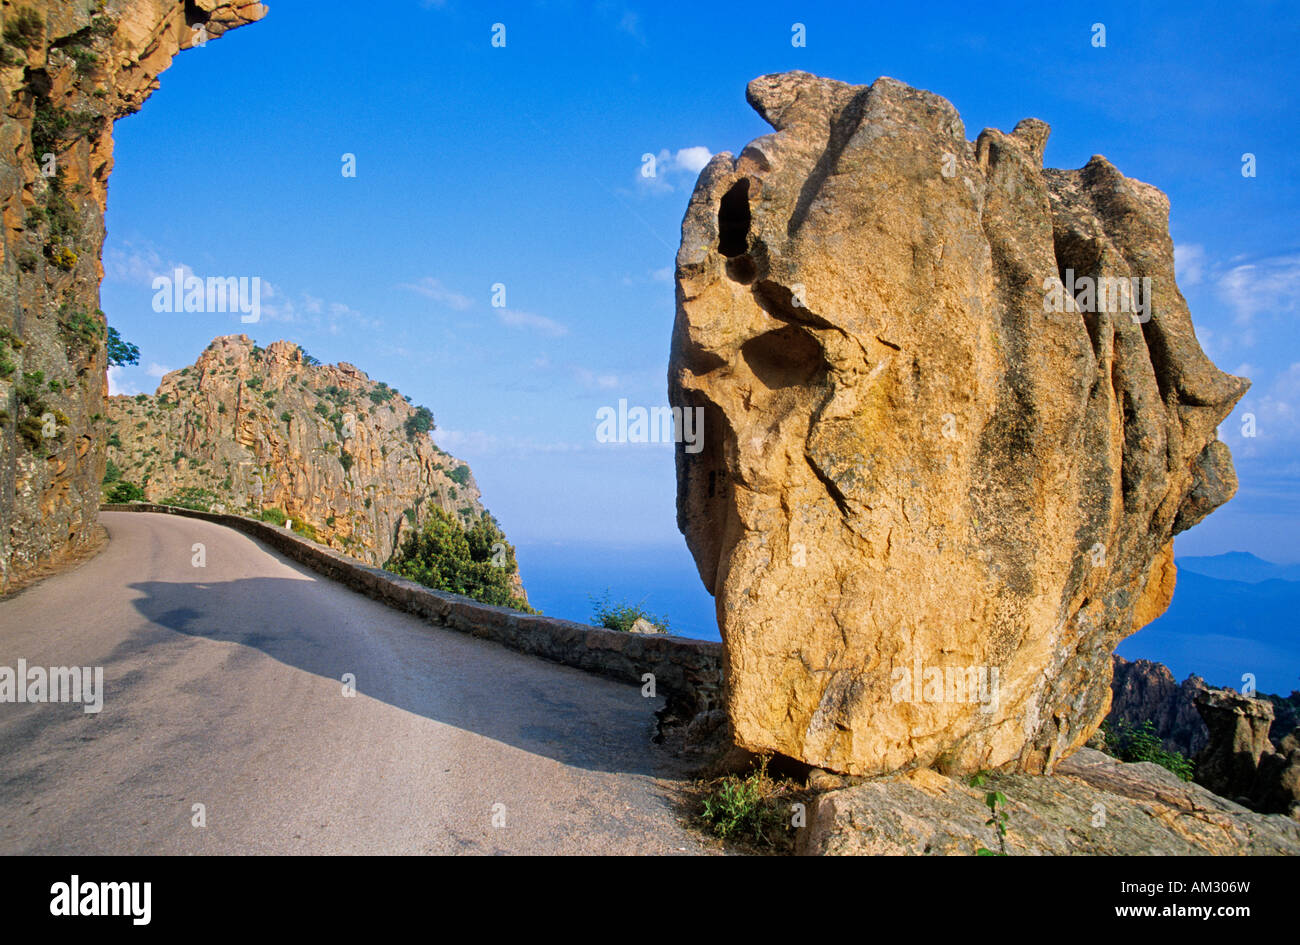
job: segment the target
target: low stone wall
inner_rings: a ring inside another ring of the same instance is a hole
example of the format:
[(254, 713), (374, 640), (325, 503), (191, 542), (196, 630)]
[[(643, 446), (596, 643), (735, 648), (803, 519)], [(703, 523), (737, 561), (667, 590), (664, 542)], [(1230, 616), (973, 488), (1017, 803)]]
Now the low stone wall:
[(241, 531), (316, 572), (397, 609), (410, 612), (437, 624), (501, 644), (515, 650), (624, 682), (642, 684), (644, 673), (654, 674), (657, 693), (666, 697), (668, 712), (684, 719), (721, 705), (722, 677), (722, 645), (664, 634), (632, 634), (484, 604), (463, 596), (434, 590), (387, 571), (367, 565), (293, 533), (290, 529), (236, 515), (200, 512), (182, 508), (145, 503), (103, 504), (101, 511), (150, 512), (178, 515), (207, 521)]

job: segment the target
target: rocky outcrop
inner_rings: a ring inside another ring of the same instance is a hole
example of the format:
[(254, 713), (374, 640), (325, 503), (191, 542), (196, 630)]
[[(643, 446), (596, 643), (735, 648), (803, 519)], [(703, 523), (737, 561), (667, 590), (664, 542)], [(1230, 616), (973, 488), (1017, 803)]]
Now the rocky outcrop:
[(670, 402), (703, 411), (703, 450), (677, 449), (678, 520), (707, 588), (715, 595), (728, 672), (728, 709), (742, 747), (780, 753), (838, 772), (867, 775), (926, 765), (953, 772), (1010, 765), (1031, 772), (1048, 770), (1089, 738), (1108, 710), (1111, 653), (1119, 640), (1164, 611), (1174, 587), (1172, 538), (1232, 496), (1236, 483), (1231, 458), (1214, 431), (1247, 388), (1247, 381), (1219, 372), (1201, 351), (1175, 280), (1167, 197), (1096, 156), (1078, 171), (1042, 168), (1048, 125), (1028, 118), (1009, 134), (989, 128), (970, 143), (955, 108), (944, 99), (884, 77), (862, 88), (797, 72), (750, 82), (748, 100), (777, 131), (751, 142), (738, 156), (717, 154), (701, 174), (684, 219), (676, 274), (678, 306), (669, 373)]
[(1231, 690), (1208, 689), (1195, 694), (1195, 704), (1209, 731), (1208, 744), (1196, 758), (1196, 781), (1223, 797), (1228, 797), (1261, 812), (1289, 814), (1300, 821), (1300, 728), (1282, 740), (1280, 748), (1275, 748), (1268, 736), (1275, 717), (1270, 701), (1245, 696)]
[(1085, 747), (1056, 767), (1054, 775), (1002, 774), (978, 788), (928, 770), (919, 770), (821, 794), (809, 805), (807, 825), (797, 836), (797, 852), (809, 855), (977, 855), (981, 849), (998, 852), (1001, 845), (989, 821), (985, 793), (997, 790), (1005, 796), (1007, 855), (1300, 855), (1300, 824), (1287, 818), (1256, 813), (1181, 779), (1152, 763), (1123, 763)]
[(1177, 683), (1169, 669), (1163, 664), (1141, 659), (1131, 662), (1117, 656), (1113, 658), (1112, 699), (1107, 721), (1114, 727), (1124, 726), (1131, 729), (1140, 729), (1146, 721), (1150, 721), (1165, 750), (1178, 752), (1190, 758), (1202, 750), (1208, 742), (1208, 730), (1194, 702), (1196, 694), (1208, 688), (1200, 677), (1191, 674), (1182, 684)]
[(419, 422), (420, 409), (384, 382), (376, 382), (352, 364), (317, 365), (295, 344), (279, 340), (262, 349), (243, 335), (216, 338), (192, 366), (167, 373), (155, 394), (108, 398), (108, 455), (122, 480), (143, 486), (147, 501), (189, 505), (211, 511), (252, 512), (280, 509), (296, 530), (367, 563), (383, 565), (406, 530), (418, 524), (434, 506), (470, 523), (486, 512), (469, 466), (439, 449)]
[(93, 538), (104, 470), (105, 322), (98, 303), (107, 179), (113, 163), (112, 121), (139, 109), (177, 52), (262, 17), (261, 4), (210, 0), (118, 0), (111, 2), (45, 0), (28, 4), (7, 2), (3, 7), (4, 34), (0, 52), (0, 85), (5, 113), (0, 138), (0, 392), (0, 593), (15, 586), (39, 567), (85, 547)]

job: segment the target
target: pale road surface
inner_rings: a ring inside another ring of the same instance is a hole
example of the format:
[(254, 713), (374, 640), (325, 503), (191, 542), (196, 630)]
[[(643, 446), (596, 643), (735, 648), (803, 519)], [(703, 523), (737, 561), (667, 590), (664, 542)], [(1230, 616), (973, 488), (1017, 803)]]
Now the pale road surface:
[[(319, 853), (392, 854), (461, 853), (696, 853), (709, 851), (682, 824), (671, 781), (681, 768), (650, 740), (658, 701), (642, 697), (639, 689), (524, 656), (390, 609), (289, 561), (240, 533), (206, 522), (169, 515), (119, 512), (100, 516), (111, 538), (104, 552), (73, 570), (53, 577), (0, 604), (0, 666), (103, 666), (105, 695), (102, 713), (86, 714), (81, 705), (0, 703), (0, 853), (129, 854)], [(206, 545), (206, 568), (192, 566), (194, 543)], [(205, 804), (206, 827), (193, 826), (193, 805)], [(355, 674), (356, 696), (343, 696), (345, 673)]]

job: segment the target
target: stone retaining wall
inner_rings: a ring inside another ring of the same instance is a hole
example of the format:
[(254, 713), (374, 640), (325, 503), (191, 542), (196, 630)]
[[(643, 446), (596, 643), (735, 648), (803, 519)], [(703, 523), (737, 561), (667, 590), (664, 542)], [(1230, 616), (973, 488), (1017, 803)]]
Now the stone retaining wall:
[(285, 528), (236, 515), (211, 513), (149, 503), (103, 504), (101, 511), (152, 512), (196, 518), (238, 530), (319, 573), (390, 606), (417, 615), (433, 623), (504, 645), (512, 649), (624, 682), (642, 685), (644, 673), (654, 674), (657, 693), (666, 697), (666, 711), (674, 716), (689, 719), (698, 712), (720, 707), (722, 684), (722, 644), (663, 634), (632, 634), (484, 604), (463, 596), (434, 590), (384, 570), (367, 565), (297, 535)]

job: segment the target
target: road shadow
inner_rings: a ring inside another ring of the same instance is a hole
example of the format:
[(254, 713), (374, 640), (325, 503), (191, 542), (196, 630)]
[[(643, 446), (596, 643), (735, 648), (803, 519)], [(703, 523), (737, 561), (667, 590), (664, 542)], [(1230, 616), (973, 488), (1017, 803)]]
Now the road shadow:
[[(129, 586), (142, 595), (132, 603), (152, 627), (138, 631), (118, 646), (109, 661), (139, 656), (178, 634), (236, 645), (247, 652), (230, 656), (221, 672), (234, 674), (257, 650), (281, 663), (336, 682), (342, 690), (344, 674), (354, 674), (356, 692), (406, 711), (569, 765), (590, 770), (678, 778), (684, 773), (678, 760), (651, 742), (659, 699), (643, 699), (638, 688), (519, 654), (500, 646), (433, 625), (313, 576), (308, 579), (251, 578), (222, 582), (138, 582)], [(196, 688), (206, 692), (238, 692), (238, 686), (218, 686), (215, 680), (195, 680)]]

